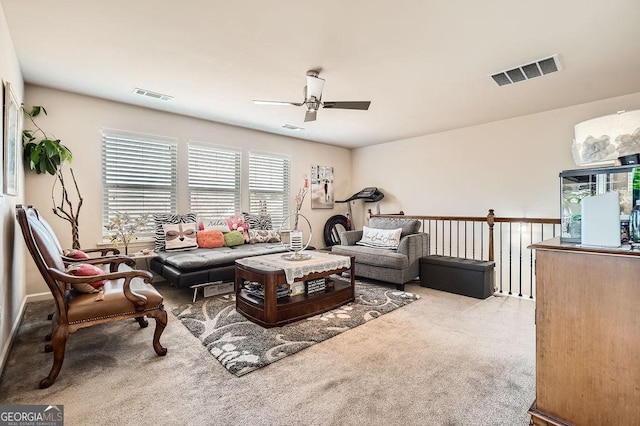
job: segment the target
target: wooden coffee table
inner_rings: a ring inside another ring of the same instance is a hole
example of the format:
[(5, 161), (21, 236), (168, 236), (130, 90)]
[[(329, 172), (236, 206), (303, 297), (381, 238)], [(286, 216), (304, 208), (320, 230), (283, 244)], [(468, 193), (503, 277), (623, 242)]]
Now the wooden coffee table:
[[(295, 278), (296, 282), (331, 277), (332, 284), (322, 291), (279, 298), (276, 297), (276, 288), (282, 284), (288, 284), (284, 269), (274, 267), (259, 263), (261, 258), (274, 255), (267, 255), (235, 260), (235, 276), (236, 310), (253, 322), (267, 328), (279, 326), (306, 318), (338, 307), (354, 300), (355, 290), (354, 257), (344, 256), (340, 257), (349, 258), (348, 267), (327, 270), (320, 272), (314, 272)], [(255, 282), (263, 285), (264, 291), (264, 298), (250, 294), (242, 287), (245, 281)], [(349, 277), (343, 277), (339, 274), (350, 270)], [(340, 256), (322, 252), (322, 256)], [(313, 253), (312, 256), (320, 256)]]

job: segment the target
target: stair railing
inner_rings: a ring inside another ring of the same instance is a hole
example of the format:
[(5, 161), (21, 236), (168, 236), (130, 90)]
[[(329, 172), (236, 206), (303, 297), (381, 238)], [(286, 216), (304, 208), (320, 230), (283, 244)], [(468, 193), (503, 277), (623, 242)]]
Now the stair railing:
[(399, 215), (370, 214), (369, 216), (395, 218), (401, 216), (408, 219), (417, 219), (422, 221), (422, 231), (430, 234), (430, 254), (491, 261), (496, 263), (495, 276), (497, 293), (506, 294), (533, 299), (535, 295), (535, 251), (528, 249), (529, 245), (560, 235), (560, 219), (552, 218), (497, 217), (493, 209), (490, 209), (486, 217), (463, 216)]

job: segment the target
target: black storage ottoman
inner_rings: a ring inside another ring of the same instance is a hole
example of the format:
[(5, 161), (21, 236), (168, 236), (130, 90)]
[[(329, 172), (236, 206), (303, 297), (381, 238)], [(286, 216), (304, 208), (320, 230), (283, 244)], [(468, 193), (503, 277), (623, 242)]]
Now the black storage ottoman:
[(433, 255), (420, 258), (420, 274), (421, 286), (481, 299), (485, 299), (494, 293), (494, 271), (495, 263), (491, 261), (485, 261), (437, 255)]

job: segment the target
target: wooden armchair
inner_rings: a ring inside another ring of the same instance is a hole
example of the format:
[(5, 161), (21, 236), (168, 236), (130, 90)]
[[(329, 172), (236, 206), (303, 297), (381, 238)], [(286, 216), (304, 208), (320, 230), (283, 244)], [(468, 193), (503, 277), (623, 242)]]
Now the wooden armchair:
[[(104, 275), (90, 276), (77, 276), (66, 273), (66, 264), (60, 244), (48, 224), (35, 208), (18, 205), (16, 209), (16, 216), (24, 237), (28, 249), (53, 296), (55, 303), (55, 311), (52, 318), (52, 331), (47, 340), (51, 339), (51, 344), (45, 345), (45, 352), (53, 352), (54, 358), (52, 367), (47, 377), (40, 381), (39, 388), (47, 388), (53, 384), (61, 369), (63, 363), (67, 338), (78, 329), (94, 325), (128, 319), (136, 319), (141, 327), (146, 327), (148, 323), (143, 316), (156, 318), (156, 326), (153, 338), (153, 348), (158, 355), (163, 356), (168, 352), (159, 341), (167, 322), (167, 314), (164, 309), (163, 298), (151, 284), (151, 275), (148, 271), (132, 270), (136, 262), (125, 256), (110, 256), (85, 260), (84, 263), (101, 264), (108, 268)], [(72, 284), (93, 283), (105, 280), (102, 299), (98, 301), (95, 294), (80, 293), (72, 289)]]

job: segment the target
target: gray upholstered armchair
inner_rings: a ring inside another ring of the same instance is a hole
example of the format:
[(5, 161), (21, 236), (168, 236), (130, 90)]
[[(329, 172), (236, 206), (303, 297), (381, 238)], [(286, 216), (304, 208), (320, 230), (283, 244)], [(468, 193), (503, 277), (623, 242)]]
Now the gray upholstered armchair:
[(419, 276), (419, 259), (428, 255), (429, 245), (429, 234), (419, 232), (421, 224), (419, 220), (399, 218), (375, 218), (370, 219), (368, 227), (387, 230), (401, 228), (402, 230), (399, 244), (397, 249), (390, 249), (370, 247), (356, 244), (363, 236), (363, 230), (351, 231), (345, 231), (340, 234), (341, 243), (332, 247), (332, 253), (355, 256), (355, 272), (357, 276), (394, 283), (399, 290), (404, 290), (404, 284)]

